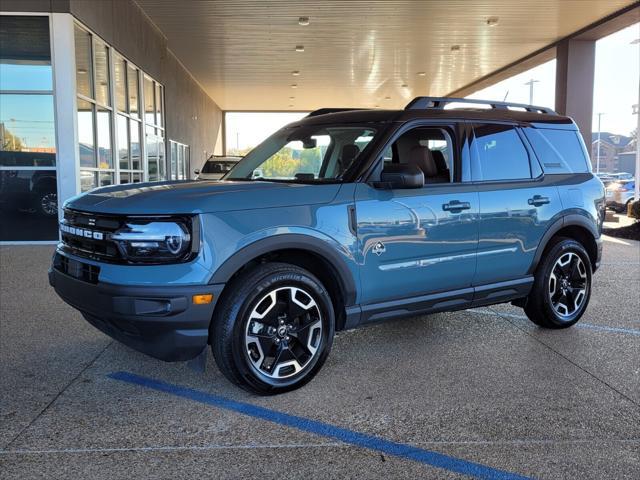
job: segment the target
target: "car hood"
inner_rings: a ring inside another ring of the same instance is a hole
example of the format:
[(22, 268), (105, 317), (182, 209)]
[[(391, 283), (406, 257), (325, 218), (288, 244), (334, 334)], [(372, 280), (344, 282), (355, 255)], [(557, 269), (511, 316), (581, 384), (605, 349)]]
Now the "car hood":
[(65, 204), (66, 207), (98, 213), (113, 214), (184, 214), (267, 208), (328, 203), (336, 197), (340, 184), (310, 185), (261, 181), (173, 181), (136, 184), (131, 184), (103, 187), (75, 197)]

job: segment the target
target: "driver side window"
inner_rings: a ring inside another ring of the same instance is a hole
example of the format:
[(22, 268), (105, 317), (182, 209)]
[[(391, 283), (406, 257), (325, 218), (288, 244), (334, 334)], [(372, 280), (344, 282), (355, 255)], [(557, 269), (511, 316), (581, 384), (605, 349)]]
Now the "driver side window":
[(391, 164), (398, 164), (415, 165), (424, 173), (425, 184), (446, 183), (452, 183), (454, 179), (453, 167), (454, 163), (453, 144), (451, 136), (445, 129), (431, 127), (416, 127), (404, 133), (391, 145), (383, 152), (383, 168)]

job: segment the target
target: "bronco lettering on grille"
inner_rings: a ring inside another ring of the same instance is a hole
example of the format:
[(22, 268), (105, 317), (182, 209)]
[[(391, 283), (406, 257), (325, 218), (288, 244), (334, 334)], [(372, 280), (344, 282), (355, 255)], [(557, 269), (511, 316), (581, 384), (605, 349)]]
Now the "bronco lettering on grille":
[(65, 233), (81, 237), (86, 238), (97, 240), (104, 240), (104, 235), (102, 232), (94, 231), (77, 227), (73, 227), (63, 223), (60, 223), (60, 230)]

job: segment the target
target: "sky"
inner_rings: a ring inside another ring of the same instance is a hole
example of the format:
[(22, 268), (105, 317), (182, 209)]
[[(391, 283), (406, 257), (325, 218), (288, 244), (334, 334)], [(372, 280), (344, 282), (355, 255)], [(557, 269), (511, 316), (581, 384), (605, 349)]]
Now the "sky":
[[(594, 111), (593, 130), (598, 131), (598, 113), (602, 111), (601, 122), (601, 130), (628, 136), (637, 126), (637, 116), (632, 114), (632, 105), (638, 103), (640, 74), (640, 44), (631, 45), (632, 40), (640, 38), (640, 24), (636, 24), (617, 32), (596, 42), (596, 57), (594, 95)], [(505, 100), (518, 103), (529, 103), (529, 86), (524, 84), (534, 78), (533, 104), (553, 108), (555, 103), (555, 74), (556, 62), (553, 60), (473, 94), (468, 97), (498, 100)], [(281, 127), (306, 115), (306, 113), (285, 112), (281, 113), (251, 113), (229, 112), (226, 116), (227, 148), (231, 149), (237, 146), (241, 149), (256, 145), (274, 131)]]

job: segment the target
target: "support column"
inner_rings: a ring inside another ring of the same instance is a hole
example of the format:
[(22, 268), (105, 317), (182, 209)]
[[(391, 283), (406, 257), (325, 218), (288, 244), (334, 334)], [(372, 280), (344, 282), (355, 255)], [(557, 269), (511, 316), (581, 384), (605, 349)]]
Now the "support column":
[(566, 40), (557, 45), (555, 108), (558, 113), (573, 118), (579, 128), (589, 152), (591, 153), (594, 81), (595, 61), (595, 40)]

